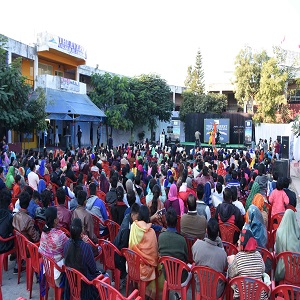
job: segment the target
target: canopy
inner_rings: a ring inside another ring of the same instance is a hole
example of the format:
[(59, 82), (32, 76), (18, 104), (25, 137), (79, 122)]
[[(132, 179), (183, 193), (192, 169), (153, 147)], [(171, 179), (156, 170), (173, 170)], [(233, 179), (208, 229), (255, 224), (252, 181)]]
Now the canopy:
[(47, 118), (51, 120), (61, 120), (70, 121), (72, 120), (72, 116), (71, 118), (70, 116), (66, 114), (53, 113), (47, 116)]
[[(91, 100), (86, 94), (80, 94), (47, 88), (44, 89), (47, 102), (46, 107), (46, 112), (51, 115), (54, 114), (57, 118), (57, 114), (69, 114), (89, 116), (98, 117), (106, 117), (103, 111), (98, 108)], [(31, 97), (37, 97), (35, 91)]]
[(92, 116), (81, 115), (77, 117), (73, 120), (78, 121), (93, 122), (102, 122), (102, 118), (97, 117), (93, 116)]

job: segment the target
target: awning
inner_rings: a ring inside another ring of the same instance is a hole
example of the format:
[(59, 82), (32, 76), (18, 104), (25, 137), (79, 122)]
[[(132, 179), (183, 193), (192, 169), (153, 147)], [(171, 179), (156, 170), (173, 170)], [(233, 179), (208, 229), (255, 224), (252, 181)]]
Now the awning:
[(70, 121), (72, 120), (72, 116), (71, 118), (70, 116), (66, 114), (53, 113), (47, 116), (47, 118), (51, 120), (61, 120)]
[[(47, 102), (46, 107), (46, 112), (50, 114), (69, 114), (89, 116), (98, 117), (106, 117), (103, 111), (98, 108), (91, 100), (86, 94), (81, 94), (69, 92), (47, 88), (44, 89)], [(33, 93), (32, 97), (36, 97), (35, 93)]]
[(78, 121), (93, 122), (101, 122), (103, 121), (102, 118), (97, 117), (93, 116), (91, 116), (81, 115), (77, 117), (73, 120)]

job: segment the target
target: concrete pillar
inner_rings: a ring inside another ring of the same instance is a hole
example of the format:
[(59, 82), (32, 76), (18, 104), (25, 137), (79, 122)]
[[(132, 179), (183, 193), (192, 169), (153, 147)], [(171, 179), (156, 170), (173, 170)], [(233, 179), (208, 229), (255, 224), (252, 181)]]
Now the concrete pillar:
[(34, 64), (34, 71), (33, 69), (34, 73), (34, 77), (33, 75), (34, 81), (34, 90), (36, 89), (37, 85), (38, 69), (38, 55), (35, 55)]
[(244, 113), (247, 113), (247, 101), (245, 101), (244, 104)]
[(10, 130), (8, 130), (7, 135), (7, 143), (12, 143), (12, 131)]
[(79, 75), (78, 66), (76, 69), (76, 76), (75, 80), (79, 82)]
[(7, 56), (7, 63), (8, 65), (12, 63), (12, 52), (9, 50), (8, 49)]

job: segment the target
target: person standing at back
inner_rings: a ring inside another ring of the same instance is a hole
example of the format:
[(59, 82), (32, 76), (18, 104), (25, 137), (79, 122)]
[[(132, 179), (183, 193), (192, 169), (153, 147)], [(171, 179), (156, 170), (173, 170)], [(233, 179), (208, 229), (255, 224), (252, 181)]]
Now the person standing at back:
[(80, 125), (78, 125), (77, 133), (78, 143), (78, 147), (81, 148), (81, 143), (82, 131), (80, 127)]

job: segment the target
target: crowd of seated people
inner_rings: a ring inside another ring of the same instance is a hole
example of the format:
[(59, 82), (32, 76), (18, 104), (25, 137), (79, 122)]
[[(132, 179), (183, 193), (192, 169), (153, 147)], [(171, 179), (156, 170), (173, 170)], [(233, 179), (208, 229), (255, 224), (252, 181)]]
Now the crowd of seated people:
[[(127, 247), (140, 253), (150, 263), (141, 272), (141, 279), (149, 282), (146, 296), (154, 299), (156, 292), (155, 286), (159, 257), (167, 255), (176, 257), (187, 263), (187, 246), (184, 236), (198, 239), (192, 248), (194, 264), (208, 266), (222, 273), (228, 269), (228, 278), (243, 275), (263, 279), (264, 263), (256, 248), (261, 247), (270, 250), (276, 241), (275, 254), (285, 251), (299, 252), (300, 234), (294, 211), (297, 201), (296, 194), (289, 189), (290, 178), (280, 178), (276, 172), (272, 173), (272, 163), (261, 155), (261, 151), (235, 151), (198, 148), (194, 155), (189, 155), (182, 151), (171, 151), (157, 147), (152, 150), (149, 144), (139, 145), (135, 144), (116, 147), (109, 151), (105, 148), (96, 149), (82, 148), (77, 152), (56, 150), (39, 154), (31, 150), (19, 155), (12, 161), (5, 179), (0, 165), (0, 199), (4, 199), (0, 206), (0, 212), (4, 216), (0, 220), (0, 233), (3, 238), (10, 236), (13, 228), (20, 232), (32, 242), (40, 242), (40, 254), (54, 256), (58, 264), (65, 259), (62, 249), (68, 238), (63, 234), (63, 241), (55, 242), (60, 248), (58, 253), (49, 248), (48, 239), (54, 240), (61, 227), (71, 232), (71, 240), (78, 241), (78, 233), (73, 230), (81, 221), (84, 238), (80, 242), (88, 241), (93, 244), (92, 250), (93, 256), (97, 256), (99, 238), (107, 237), (109, 232), (104, 222), (110, 218), (121, 226), (113, 243), (120, 250)], [(222, 232), (221, 227), (225, 224), (235, 225), (237, 229), (231, 242), (240, 250), (235, 257), (227, 256), (222, 244)], [(276, 238), (270, 246), (270, 236), (273, 230), (270, 223), (272, 217), (280, 213), (285, 214), (277, 228)], [(121, 270), (121, 282), (123, 286), (127, 276), (124, 257), (115, 255), (116, 266)], [(247, 265), (243, 260), (249, 256), (248, 252), (253, 253), (251, 260), (256, 267), (238, 271), (241, 262)], [(279, 260), (276, 270), (277, 282), (284, 276), (284, 268)], [(95, 234), (94, 217), (100, 218), (99, 235)], [(164, 271), (158, 280), (161, 294)], [(0, 242), (0, 246), (7, 252), (11, 246)], [(189, 281), (191, 276), (185, 274), (182, 278), (182, 282)], [(288, 242), (284, 239), (284, 232), (289, 232), (290, 236)], [(216, 294), (221, 295), (223, 291), (221, 283)], [(39, 227), (37, 220), (42, 220), (44, 227)], [(16, 263), (14, 272), (18, 272)], [(209, 249), (205, 254), (202, 249)], [(83, 266), (77, 266), (81, 271)], [(234, 290), (234, 296), (239, 295)], [(11, 199), (15, 199), (13, 205)]]

